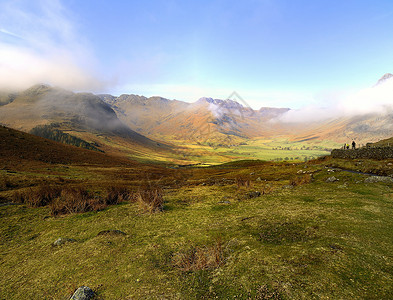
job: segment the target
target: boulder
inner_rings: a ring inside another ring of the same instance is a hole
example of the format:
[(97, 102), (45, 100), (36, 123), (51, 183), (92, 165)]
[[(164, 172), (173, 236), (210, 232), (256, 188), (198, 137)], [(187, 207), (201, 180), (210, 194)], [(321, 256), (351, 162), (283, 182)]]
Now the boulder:
[(82, 286), (78, 288), (70, 299), (71, 300), (89, 300), (93, 298), (94, 297), (94, 293), (92, 289), (86, 286)]

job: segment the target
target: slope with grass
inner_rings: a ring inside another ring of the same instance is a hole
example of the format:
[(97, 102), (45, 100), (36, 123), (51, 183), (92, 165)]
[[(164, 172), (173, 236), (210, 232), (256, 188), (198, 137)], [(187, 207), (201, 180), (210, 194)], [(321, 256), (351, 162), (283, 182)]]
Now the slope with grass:
[[(154, 298), (185, 299), (217, 298), (296, 299), (326, 298), (345, 299), (389, 299), (393, 294), (393, 235), (391, 215), (393, 211), (393, 186), (389, 183), (364, 183), (367, 176), (324, 167), (337, 161), (328, 159), (299, 164), (277, 163), (258, 161), (241, 161), (213, 167), (170, 169), (148, 166), (135, 177), (135, 167), (101, 166), (69, 166), (70, 170), (52, 170), (57, 176), (57, 187), (81, 185), (90, 193), (100, 195), (106, 186), (121, 185), (137, 198), (153, 200), (163, 196), (164, 206), (150, 211), (128, 197), (123, 197), (123, 203), (83, 213), (52, 215), (50, 205), (31, 209), (27, 204), (0, 206), (0, 249), (1, 257), (0, 298), (13, 299), (43, 299), (47, 298), (66, 299), (81, 285), (90, 286), (100, 299), (131, 299)], [(334, 175), (339, 180), (327, 184), (326, 179)], [(10, 197), (15, 188), (9, 187), (4, 197)], [(67, 178), (72, 170), (74, 176), (71, 183)], [(60, 236), (63, 242), (53, 246)], [(20, 169), (11, 174), (22, 175)], [(46, 167), (36, 173), (47, 172)], [(153, 191), (158, 185), (162, 191)]]

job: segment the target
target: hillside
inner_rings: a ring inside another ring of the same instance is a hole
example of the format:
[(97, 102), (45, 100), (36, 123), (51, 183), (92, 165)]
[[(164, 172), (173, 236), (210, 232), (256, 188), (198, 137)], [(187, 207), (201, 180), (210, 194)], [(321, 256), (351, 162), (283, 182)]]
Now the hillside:
[(160, 160), (173, 156), (172, 147), (165, 143), (155, 141), (136, 132), (119, 120), (114, 110), (97, 96), (89, 93), (75, 93), (46, 85), (36, 85), (26, 90), (10, 94), (3, 93), (2, 98), (6, 104), (0, 106), (0, 124), (27, 132), (38, 126), (55, 124), (56, 129), (98, 146), (105, 152), (122, 156), (147, 157), (158, 155)]
[(60, 143), (6, 127), (0, 125), (0, 164), (4, 167), (34, 163), (65, 164), (94, 164), (106, 166), (111, 165), (135, 166), (137, 163), (127, 159), (111, 156), (92, 150), (83, 149), (73, 146)]

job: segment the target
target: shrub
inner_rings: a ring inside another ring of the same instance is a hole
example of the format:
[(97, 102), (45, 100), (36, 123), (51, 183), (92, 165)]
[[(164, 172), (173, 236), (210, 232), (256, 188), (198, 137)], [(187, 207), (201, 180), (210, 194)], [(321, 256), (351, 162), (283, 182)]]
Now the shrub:
[(161, 211), (163, 211), (163, 208), (164, 202), (162, 189), (158, 187), (147, 187), (142, 189), (141, 189), (135, 194), (134, 195), (134, 200), (139, 206), (142, 211), (149, 213), (153, 213)]
[(196, 271), (209, 269), (213, 269), (217, 268), (222, 265), (225, 261), (223, 246), (221, 240), (217, 240), (215, 244), (211, 246), (192, 247), (188, 250), (184, 252), (178, 252), (173, 255), (172, 260), (172, 265), (184, 272)]

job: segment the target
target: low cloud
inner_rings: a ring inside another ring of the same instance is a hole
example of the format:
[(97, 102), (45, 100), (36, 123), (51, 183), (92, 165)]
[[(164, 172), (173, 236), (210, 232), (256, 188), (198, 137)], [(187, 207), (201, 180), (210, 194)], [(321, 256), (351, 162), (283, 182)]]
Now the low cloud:
[(338, 95), (323, 102), (330, 104), (322, 106), (316, 105), (308, 106), (298, 109), (289, 111), (274, 121), (293, 122), (297, 123), (302, 122), (314, 122), (343, 117), (351, 117), (361, 115), (377, 113), (380, 114), (388, 113), (392, 112), (393, 106), (393, 77), (380, 84), (351, 93), (343, 95)]
[(64, 8), (60, 1), (53, 0), (25, 1), (3, 1), (0, 5), (0, 89), (22, 89), (38, 83), (46, 83), (74, 90), (100, 90), (104, 83), (94, 76), (94, 62), (88, 46), (77, 34), (71, 14)]

